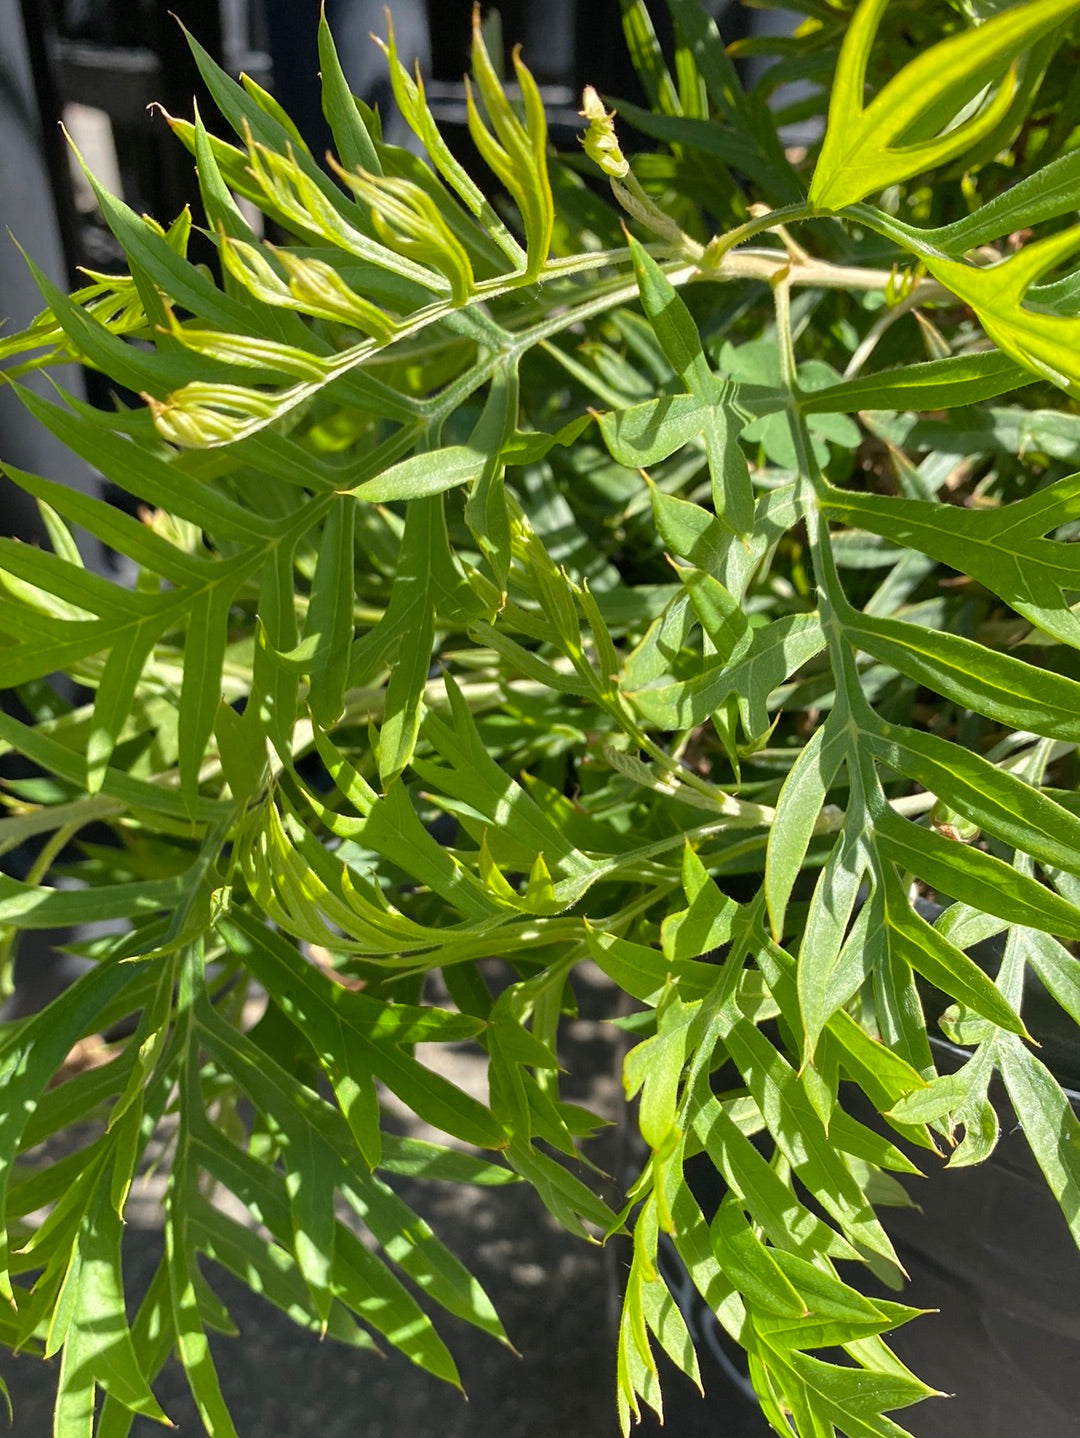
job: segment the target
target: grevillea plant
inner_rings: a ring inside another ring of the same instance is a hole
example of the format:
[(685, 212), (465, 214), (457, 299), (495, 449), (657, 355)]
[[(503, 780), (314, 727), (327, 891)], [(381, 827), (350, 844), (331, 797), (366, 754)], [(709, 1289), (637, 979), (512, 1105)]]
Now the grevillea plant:
[[(128, 267), (66, 296), (35, 270), (47, 309), (27, 331), (2, 342), (7, 381), (43, 427), (133, 500), (126, 511), (7, 465), (7, 475), (40, 503), (52, 551), (0, 540), (0, 675), (22, 705), (0, 715), (0, 742), (24, 767), (5, 784), (0, 846), (29, 855), (20, 878), (0, 878), (6, 956), (22, 931), (111, 923), (76, 947), (93, 962), (53, 1004), (0, 1030), (0, 1338), (59, 1360), (58, 1438), (123, 1438), (137, 1414), (167, 1422), (151, 1386), (175, 1351), (212, 1438), (235, 1436), (206, 1337), (228, 1320), (213, 1290), (215, 1265), (233, 1272), (302, 1325), (362, 1349), (377, 1336), (435, 1375), (458, 1381), (437, 1325), (442, 1309), (505, 1339), (485, 1292), (395, 1190), (400, 1176), (472, 1184), (525, 1183), (570, 1232), (625, 1246), (616, 1402), (622, 1426), (661, 1401), (655, 1351), (697, 1379), (694, 1345), (656, 1260), (663, 1233), (719, 1324), (744, 1348), (763, 1412), (779, 1435), (902, 1438), (893, 1413), (930, 1394), (886, 1342), (917, 1310), (863, 1292), (867, 1271), (900, 1289), (903, 1274), (879, 1208), (901, 1194), (893, 1175), (984, 1161), (996, 1146), (995, 1076), (1077, 1238), (1080, 1123), (1028, 1033), (1033, 993), (1080, 1021), (1080, 805), (1074, 782), (1080, 727), (1080, 474), (1080, 274), (1070, 273), (1080, 196), (1074, 0), (802, 2), (805, 21), (764, 76), (749, 93), (698, 0), (669, 0), (675, 48), (666, 56), (642, 0), (623, 0), (624, 27), (649, 107), (584, 97), (584, 154), (553, 155), (540, 92), (518, 54), (510, 87), (476, 26), (467, 119), (484, 180), (462, 167), (387, 35), (393, 93), (423, 155), (383, 143), (378, 117), (349, 93), (326, 24), (320, 29), (323, 103), (336, 148), (323, 165), (269, 93), (230, 79), (190, 42), (234, 142), (191, 120), (169, 119), (196, 162), (215, 271), (186, 259), (192, 216), (161, 228), (91, 182)], [(560, 1097), (560, 1034), (581, 964), (602, 969), (628, 1043), (624, 1082), (643, 1160), (618, 1202), (580, 1159), (599, 1120)], [(155, 1134), (167, 1136), (163, 1261), (136, 1311), (122, 1282), (125, 1203)], [(75, 359), (108, 377), (111, 408), (25, 388), (20, 374)], [(487, 1063), (487, 1101), (463, 1092), (415, 1049), (468, 1042)], [(129, 587), (84, 569), (73, 528), (127, 557)], [(387, 1091), (448, 1142), (400, 1138), (380, 1122)], [(716, 1169), (722, 1198), (706, 1210), (683, 1170), (690, 1159)], [(98, 1033), (108, 1062), (74, 1072), (69, 1051)], [(821, 139), (786, 150), (777, 128), (797, 121)], [(996, 935), (1001, 960), (987, 969), (968, 950)], [(63, 1158), (43, 1167), (40, 1145), (70, 1131)]]

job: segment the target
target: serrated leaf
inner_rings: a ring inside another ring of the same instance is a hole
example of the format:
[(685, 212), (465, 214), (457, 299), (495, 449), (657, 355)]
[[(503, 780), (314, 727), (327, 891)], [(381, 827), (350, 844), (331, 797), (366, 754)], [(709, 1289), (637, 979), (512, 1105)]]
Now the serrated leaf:
[[(430, 1072), (394, 1049), (397, 1044), (426, 1040), (459, 1041), (480, 1031), (479, 1021), (437, 1010), (384, 1004), (336, 985), (303, 961), (298, 951), (242, 913), (222, 921), (222, 930), (230, 945), (307, 1036), (330, 1075), (348, 1078), (363, 1088), (375, 1074), (403, 1097), (429, 1122), (438, 1127), (453, 1124), (451, 1131), (464, 1141), (492, 1148), (501, 1146), (503, 1134), (486, 1109), (436, 1073)], [(367, 1157), (370, 1144), (361, 1144)]]
[[(164, 1259), (157, 1267), (131, 1327), (132, 1338), (148, 1377), (154, 1378), (165, 1362), (175, 1338), (171, 1323), (168, 1299), (168, 1275)], [(127, 1438), (136, 1415), (107, 1394), (97, 1422), (96, 1438)]]
[(136, 691), (144, 667), (159, 636), (161, 621), (152, 619), (145, 623), (136, 624), (130, 638), (114, 645), (106, 662), (96, 696), (91, 730), (86, 743), (87, 773), (87, 791), (95, 795), (101, 789), (109, 761), (132, 708)]
[(452, 724), (429, 710), (424, 722), (424, 735), (450, 769), (417, 758), (412, 766), (433, 787), (466, 801), (494, 827), (506, 831), (528, 856), (525, 862), (530, 863), (541, 853), (550, 866), (557, 862), (569, 875), (585, 877), (594, 867), (568, 840), (561, 830), (496, 762), (484, 744), (459, 686), (447, 671), (444, 680), (450, 702)]
[(506, 258), (518, 269), (525, 269), (526, 254), (498, 216), (494, 208), (455, 157), (438, 129), (427, 101), (422, 77), (417, 73), (415, 80), (399, 57), (392, 21), (388, 18), (387, 43), (378, 42), (387, 54), (394, 97), (403, 116), (420, 141), (435, 167), (478, 219)]
[(950, 224), (928, 232), (927, 237), (936, 247), (958, 256), (1000, 237), (1015, 232), (1017, 226), (1030, 227), (1076, 209), (1080, 198), (1080, 157), (1074, 151), (1059, 156), (1033, 173), (1025, 176), (970, 214)]
[(501, 912), (501, 905), (490, 897), (468, 868), (438, 843), (419, 820), (402, 780), (394, 780), (386, 786), (385, 794), (374, 800), (364, 823), (355, 831), (370, 847), (415, 876), (445, 898), (468, 918), (482, 919)]
[(182, 792), (189, 811), (194, 814), (198, 800), (199, 773), (207, 743), (212, 733), (221, 695), (221, 675), (228, 639), (229, 616), (235, 592), (251, 565), (250, 561), (241, 566), (234, 563), (222, 571), (220, 581), (194, 596), (188, 611), (185, 638), (186, 652), (199, 660), (185, 664), (178, 708), (178, 759)]
[(379, 768), (384, 785), (396, 778), (412, 760), (423, 714), (423, 698), (434, 640), (435, 586), (442, 577), (435, 568), (436, 549), (444, 535), (441, 501), (424, 500), (410, 504), (391, 600), (384, 623), (395, 622), (401, 629), (395, 664), (386, 691), (385, 712), (380, 733)]
[[(825, 1026), (831, 1044), (835, 1045), (834, 1056), (843, 1074), (858, 1084), (880, 1112), (886, 1112), (901, 1096), (925, 1086), (925, 1079), (906, 1059), (879, 1038), (870, 1034), (841, 1005), (846, 1001), (847, 985), (831, 991), (826, 1004), (831, 1011)], [(776, 999), (797, 1038), (800, 1028), (796, 985), (796, 961), (782, 948), (764, 940), (757, 959)], [(833, 978), (842, 969), (847, 949), (854, 946), (872, 970), (880, 958), (887, 966), (889, 958), (877, 895), (872, 893), (851, 928)], [(909, 1141), (931, 1149), (935, 1146), (925, 1129), (908, 1126), (900, 1130)], [(861, 966), (854, 987), (864, 982), (865, 974)]]
[(703, 1392), (698, 1361), (693, 1339), (682, 1313), (666, 1284), (661, 1279), (643, 1286), (641, 1297), (643, 1313), (650, 1332), (654, 1334), (661, 1347), (675, 1365)]
[[(684, 884), (689, 902), (688, 908), (668, 915), (661, 925), (661, 940), (664, 956), (677, 974), (684, 962), (718, 949), (731, 938), (732, 926), (738, 907), (734, 900), (722, 892), (707, 873), (688, 844), (684, 850), (683, 865)], [(686, 882), (687, 869), (699, 871), (694, 877), (700, 880), (692, 888)]]
[(712, 651), (711, 657), (721, 663), (734, 664), (744, 657), (752, 642), (753, 632), (738, 601), (719, 580), (709, 573), (687, 568), (679, 568), (679, 577), (690, 595), (691, 603)]
[(534, 1188), (547, 1209), (569, 1232), (586, 1239), (592, 1238), (583, 1221), (594, 1224), (604, 1232), (614, 1232), (620, 1227), (619, 1220), (598, 1195), (560, 1163), (535, 1146), (527, 1145), (515, 1138), (505, 1150), (505, 1158), (512, 1168)]
[[(197, 1248), (250, 1286), (298, 1324), (316, 1332), (322, 1332), (321, 1319), (312, 1307), (310, 1297), (293, 1259), (282, 1246), (264, 1239), (247, 1226), (232, 1221), (209, 1203), (197, 1199), (191, 1206), (188, 1219)], [(326, 1330), (328, 1336), (356, 1348), (374, 1349), (375, 1345), (367, 1333), (352, 1321), (340, 1305), (335, 1304), (329, 1314)]]
[(175, 1175), (166, 1207), (165, 1232), (166, 1265), (169, 1277), (170, 1313), (176, 1337), (177, 1350), (200, 1416), (207, 1429), (223, 1438), (238, 1438), (238, 1434), (224, 1399), (206, 1335), (197, 1290), (199, 1279), (194, 1251), (185, 1235), (184, 1198), (175, 1188)]
[(986, 1088), (993, 1071), (991, 1046), (985, 1044), (977, 1051), (976, 1055), (955, 1072), (942, 1075), (925, 1087), (905, 1096), (889, 1113), (889, 1117), (907, 1123), (934, 1123), (950, 1115), (957, 1115), (979, 1096), (985, 1096)]
[(447, 1182), (488, 1187), (501, 1187), (518, 1183), (520, 1178), (508, 1168), (462, 1151), (422, 1140), (387, 1134), (383, 1136), (383, 1154), (379, 1165), (382, 1170), (414, 1179), (428, 1178)]
[(294, 1131), (288, 1134), (288, 1161), (285, 1177), (292, 1229), (292, 1248), (300, 1271), (311, 1295), (319, 1319), (321, 1332), (325, 1333), (333, 1300), (332, 1288), (337, 1226), (334, 1211), (334, 1197), (337, 1166), (326, 1152), (323, 1144), (316, 1142), (310, 1126), (290, 1125)]
[(946, 1168), (957, 1168), (981, 1164), (995, 1151), (1000, 1135), (1000, 1124), (994, 1103), (984, 1095), (974, 1095), (956, 1115), (957, 1122), (964, 1126), (964, 1137), (949, 1158)]

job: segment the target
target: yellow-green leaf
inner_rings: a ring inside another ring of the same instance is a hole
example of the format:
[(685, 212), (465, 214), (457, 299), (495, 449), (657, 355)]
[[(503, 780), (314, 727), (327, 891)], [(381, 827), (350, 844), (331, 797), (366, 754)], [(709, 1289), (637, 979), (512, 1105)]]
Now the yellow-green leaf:
[(931, 257), (924, 262), (933, 276), (973, 309), (989, 337), (1012, 360), (1068, 392), (1074, 398), (1080, 398), (1080, 318), (1063, 316), (1024, 307), (1024, 298), (1029, 286), (1080, 247), (1080, 226), (1076, 226), (1026, 246), (1016, 254), (992, 266), (981, 268), (962, 261)]
[[(1009, 109), (1016, 83), (1013, 61), (1026, 49), (1077, 10), (1077, 0), (1036, 0), (1006, 10), (980, 26), (949, 37), (921, 53), (888, 82), (867, 107), (863, 103), (867, 64), (877, 28), (889, 0), (863, 0), (847, 29), (834, 80), (825, 139), (809, 192), (810, 202), (826, 210), (838, 210), (880, 190), (955, 159), (993, 130)], [(956, 117), (984, 88), (996, 82), (996, 93), (975, 114), (943, 133), (904, 141), (924, 123), (938, 130), (938, 121)]]

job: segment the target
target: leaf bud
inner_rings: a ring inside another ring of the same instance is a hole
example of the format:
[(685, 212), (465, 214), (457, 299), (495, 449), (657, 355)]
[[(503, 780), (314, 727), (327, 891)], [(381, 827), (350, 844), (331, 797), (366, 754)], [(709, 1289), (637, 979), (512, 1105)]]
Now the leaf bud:
[(610, 178), (622, 179), (628, 174), (630, 167), (620, 148), (613, 123), (615, 112), (607, 112), (594, 86), (586, 86), (583, 95), (583, 108), (580, 114), (589, 121), (589, 128), (581, 140), (586, 153)]
[(323, 261), (309, 257), (301, 258), (284, 249), (276, 253), (288, 272), (289, 291), (300, 307), (309, 314), (345, 323), (368, 334), (382, 344), (392, 337), (394, 330), (393, 322), (382, 310), (356, 293), (333, 267)]

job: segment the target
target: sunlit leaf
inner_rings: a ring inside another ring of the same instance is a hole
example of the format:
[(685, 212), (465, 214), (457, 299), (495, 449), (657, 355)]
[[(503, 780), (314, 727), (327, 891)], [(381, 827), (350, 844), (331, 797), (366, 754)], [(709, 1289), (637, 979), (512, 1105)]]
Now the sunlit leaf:
[(1067, 391), (1074, 398), (1080, 396), (1080, 374), (1075, 357), (1080, 320), (1043, 312), (1024, 304), (1029, 287), (1080, 247), (1080, 229), (1074, 227), (1027, 245), (1020, 252), (984, 270), (957, 260), (933, 258), (925, 262), (935, 277), (974, 310), (991, 340), (1015, 363)]
[[(835, 210), (900, 181), (957, 158), (995, 128), (1011, 103), (1015, 76), (1009, 65), (1022, 51), (1076, 10), (1075, 0), (1036, 0), (1010, 9), (979, 26), (942, 40), (912, 60), (864, 107), (863, 94), (868, 57), (887, 0), (862, 0), (846, 34), (833, 84), (826, 135), (810, 189), (811, 203)], [(1000, 80), (993, 98), (975, 115), (934, 138), (934, 133), (987, 85)], [(930, 136), (918, 134), (922, 121), (929, 122)], [(917, 139), (906, 138), (915, 130)]]

